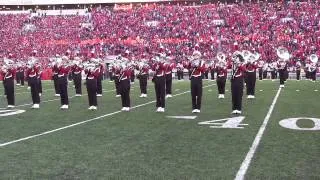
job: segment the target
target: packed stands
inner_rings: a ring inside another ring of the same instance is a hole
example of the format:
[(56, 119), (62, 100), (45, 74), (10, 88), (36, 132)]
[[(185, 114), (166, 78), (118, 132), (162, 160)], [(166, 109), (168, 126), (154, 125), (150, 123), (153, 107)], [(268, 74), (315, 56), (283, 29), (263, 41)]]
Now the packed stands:
[(0, 52), (3, 57), (9, 52), (13, 53), (16, 58), (27, 58), (33, 49), (37, 49), (39, 57), (50, 57), (56, 54), (63, 54), (68, 48), (72, 51), (80, 50), (85, 56), (93, 47), (98, 54), (114, 54), (123, 49), (128, 49), (135, 57), (150, 56), (159, 49), (159, 43), (163, 44), (172, 55), (176, 55), (178, 59), (190, 54), (193, 46), (198, 43), (201, 51), (207, 58), (213, 58), (218, 50), (230, 53), (237, 49), (245, 49), (258, 51), (264, 60), (269, 61), (275, 60), (276, 56), (275, 51), (276, 46), (285, 45), (295, 57), (303, 60), (312, 53), (320, 54), (320, 33), (319, 28), (320, 22), (319, 11), (320, 1), (315, 2), (288, 2), (270, 3), (262, 2), (258, 3), (212, 4), (189, 6), (176, 5), (152, 4), (122, 9), (102, 8), (94, 8), (91, 12), (69, 15), (49, 15), (43, 12), (34, 17), (29, 14), (0, 15), (0, 21), (2, 25), (0, 29)]

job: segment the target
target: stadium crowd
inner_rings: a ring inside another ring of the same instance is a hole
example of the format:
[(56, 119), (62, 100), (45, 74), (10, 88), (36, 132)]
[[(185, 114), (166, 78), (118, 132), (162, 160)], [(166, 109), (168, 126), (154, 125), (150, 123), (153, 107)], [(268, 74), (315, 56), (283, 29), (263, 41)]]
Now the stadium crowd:
[[(48, 16), (44, 15), (32, 17), (28, 14), (16, 15), (0, 15), (0, 56), (6, 56), (9, 52), (19, 59), (26, 59), (35, 48), (39, 57), (43, 57), (43, 64), (47, 63), (48, 58), (58, 54), (63, 54), (67, 50), (80, 51), (85, 57), (93, 48), (98, 55), (112, 55), (121, 50), (129, 50), (134, 58), (150, 57), (158, 50), (160, 43), (164, 45), (168, 53), (180, 60), (186, 56), (191, 55), (194, 44), (199, 44), (205, 59), (212, 59), (219, 50), (230, 54), (237, 49), (255, 51), (260, 52), (262, 60), (269, 61), (277, 60), (275, 50), (280, 45), (287, 47), (294, 58), (304, 61), (310, 54), (316, 53), (320, 57), (320, 1), (314, 2), (282, 2), (272, 3), (262, 2), (258, 3), (210, 4), (193, 6), (152, 4), (125, 10), (114, 10), (110, 8), (94, 8), (89, 16)], [(92, 24), (93, 28), (82, 27), (83, 24)], [(33, 28), (25, 28), (31, 24)]]

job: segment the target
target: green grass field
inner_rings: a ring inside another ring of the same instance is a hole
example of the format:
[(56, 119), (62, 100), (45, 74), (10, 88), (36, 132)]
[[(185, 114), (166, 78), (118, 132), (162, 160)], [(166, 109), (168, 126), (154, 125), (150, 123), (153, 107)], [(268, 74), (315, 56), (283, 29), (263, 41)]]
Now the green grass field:
[[(49, 81), (43, 83), (44, 94), (41, 98), (41, 109), (37, 110), (30, 109), (31, 97), (30, 92), (24, 87), (16, 87), (16, 109), (26, 110), (24, 113), (0, 117), (0, 179), (125, 179), (150, 180), (157, 179), (173, 180), (192, 179), (196, 180), (219, 179), (234, 179), (243, 165), (248, 168), (241, 177), (248, 179), (320, 179), (320, 119), (319, 105), (320, 101), (320, 84), (307, 81), (288, 81), (277, 98), (279, 81), (257, 81), (256, 92), (256, 99), (248, 99), (244, 97), (242, 118), (230, 114), (231, 108), (230, 85), (228, 81), (226, 99), (217, 99), (217, 89), (215, 81), (204, 81), (204, 88), (202, 108), (200, 114), (191, 114), (190, 81), (174, 81), (173, 87), (174, 97), (167, 99), (166, 113), (156, 113), (154, 89), (152, 82), (148, 82), (148, 98), (139, 98), (140, 92), (137, 81), (131, 88), (132, 112), (121, 112), (120, 98), (115, 98), (114, 83), (105, 81), (103, 85), (104, 91), (103, 97), (98, 97), (98, 111), (88, 111), (88, 96), (74, 97), (74, 88), (69, 88), (70, 105), (67, 111), (60, 110), (60, 99), (54, 96), (53, 83)], [(259, 146), (255, 149), (251, 147), (259, 132), (263, 127), (264, 120), (268, 120), (262, 135), (258, 138)], [(230, 118), (243, 120), (237, 124), (230, 120), (222, 121), (218, 124), (200, 122), (223, 119)], [(301, 118), (295, 122), (291, 120), (283, 121), (296, 129), (282, 127), (278, 122), (289, 118)], [(169, 118), (166, 116), (198, 116), (194, 119), (181, 119)], [(249, 163), (243, 163), (252, 149), (254, 153)], [(3, 109), (7, 106), (6, 100), (2, 95), (0, 105)], [(270, 108), (274, 100), (275, 108)], [(4, 87), (0, 87), (1, 94)], [(311, 120), (307, 118), (316, 118)]]

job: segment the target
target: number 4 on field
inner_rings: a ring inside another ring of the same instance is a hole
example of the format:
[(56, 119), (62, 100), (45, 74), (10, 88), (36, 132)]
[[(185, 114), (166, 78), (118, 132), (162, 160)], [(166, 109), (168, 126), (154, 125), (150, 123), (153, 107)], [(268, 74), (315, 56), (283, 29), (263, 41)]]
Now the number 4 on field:
[(210, 125), (210, 128), (228, 128), (237, 129), (241, 129), (245, 128), (243, 126), (249, 125), (247, 124), (241, 124), (241, 123), (245, 118), (245, 116), (237, 116), (239, 117), (225, 118), (226, 119), (213, 120), (200, 122), (197, 124), (202, 125)]

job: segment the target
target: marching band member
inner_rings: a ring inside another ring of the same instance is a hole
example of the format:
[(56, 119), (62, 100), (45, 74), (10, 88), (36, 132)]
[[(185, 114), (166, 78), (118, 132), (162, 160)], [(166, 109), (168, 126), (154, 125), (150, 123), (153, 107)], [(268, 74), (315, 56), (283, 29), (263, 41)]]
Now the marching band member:
[(108, 70), (110, 82), (113, 82), (113, 77), (114, 75), (112, 70), (112, 66), (110, 63), (108, 66)]
[(121, 95), (122, 107), (121, 111), (130, 111), (130, 79), (132, 71), (132, 69), (129, 65), (128, 62), (122, 62), (121, 65), (120, 69), (119, 84), (119, 90)]
[(17, 84), (15, 85), (19, 85), (24, 86), (24, 81), (25, 75), (24, 77), (25, 72), (25, 68), (21, 61), (20, 60), (17, 64), (16, 77)]
[(97, 64), (90, 62), (92, 63), (85, 63), (84, 70), (85, 68), (86, 80), (86, 86), (88, 95), (89, 107), (88, 109), (91, 110), (97, 110), (97, 80), (100, 74), (100, 68)]
[(231, 68), (232, 70), (231, 78), (231, 82), (232, 102), (232, 114), (241, 114), (242, 106), (242, 98), (243, 94), (244, 78), (245, 66), (243, 65), (244, 61), (245, 61), (241, 52), (236, 51), (233, 55), (232, 59), (233, 61)]
[(200, 59), (201, 57), (201, 53), (197, 50), (195, 50), (192, 55), (192, 59), (190, 63), (189, 64), (189, 69), (191, 69), (190, 79), (191, 81), (191, 86), (192, 106), (192, 113), (200, 113), (202, 96), (202, 84), (203, 74), (205, 71), (205, 67), (204, 62)]
[(34, 105), (30, 108), (36, 109), (38, 109), (40, 108), (39, 103), (40, 105), (39, 87), (39, 82), (38, 78), (39, 70), (36, 65), (36, 60), (32, 58), (28, 61), (28, 68), (26, 74), (28, 78), (28, 84), (30, 85), (31, 93), (33, 104)]
[(228, 67), (226, 62), (226, 58), (225, 54), (224, 54), (220, 52), (220, 53), (217, 54), (218, 63), (215, 65), (216, 67), (214, 71), (217, 72), (217, 81), (216, 81), (218, 89), (218, 93), (219, 93), (218, 97), (219, 99), (223, 99), (225, 96), (224, 97), (225, 91), (225, 87), (227, 76), (227, 67)]
[(15, 106), (14, 86), (14, 77), (15, 71), (11, 64), (13, 62), (7, 63), (1, 67), (1, 73), (3, 78), (3, 82), (5, 93), (7, 100), (8, 106), (6, 107), (10, 108), (14, 108)]
[(81, 64), (81, 59), (79, 57), (75, 57), (74, 64), (71, 68), (71, 70), (73, 75), (73, 79), (75, 87), (76, 95), (74, 95), (78, 97), (82, 96), (82, 73), (81, 75), (83, 68), (83, 66)]
[(68, 90), (68, 76), (70, 68), (67, 61), (68, 61), (68, 57), (64, 56), (62, 57), (62, 61), (58, 63), (58, 86), (60, 91), (61, 105), (63, 105), (59, 108), (64, 109), (68, 109), (69, 107)]
[(295, 64), (296, 78), (297, 81), (300, 81), (301, 65), (301, 63), (299, 59)]
[(259, 80), (261, 81), (263, 78), (263, 74), (264, 64), (265, 64), (264, 60), (260, 59), (258, 62), (257, 68), (258, 66)]
[(245, 63), (246, 71), (246, 76), (247, 80), (246, 85), (247, 98), (250, 99), (256, 98), (255, 97), (255, 93), (256, 75), (256, 70), (257, 66), (256, 63), (260, 56), (259, 54), (250, 54), (249, 58), (246, 64)]
[(183, 80), (183, 75), (184, 71), (183, 73), (184, 68), (182, 62), (178, 62), (177, 67), (177, 74), (178, 80)]
[(309, 74), (310, 80), (312, 80), (314, 82), (316, 81), (316, 77), (317, 65), (318, 59), (317, 55), (313, 54), (308, 57), (309, 61), (309, 64), (307, 70)]
[(97, 96), (100, 97), (102, 96), (102, 84), (103, 74), (104, 68), (102, 62), (101, 64), (101, 59), (97, 58), (95, 58), (95, 52), (93, 49), (91, 52), (91, 57), (90, 61), (96, 61), (94, 62), (99, 63), (99, 66), (100, 70), (99, 75), (97, 79)]
[(214, 61), (212, 61), (209, 67), (211, 76), (211, 80), (215, 80), (216, 65), (216, 62)]
[(119, 67), (120, 63), (119, 62), (123, 60), (121, 59), (123, 59), (121, 55), (119, 55), (116, 60), (116, 61), (112, 67), (112, 69), (114, 76), (113, 75), (114, 79), (113, 77), (115, 83), (116, 93), (116, 97), (121, 97), (119, 88), (119, 84), (120, 70), (120, 65)]
[(157, 109), (156, 112), (164, 112), (165, 110), (165, 68), (163, 60), (160, 54), (159, 54), (155, 57), (154, 61), (156, 62), (152, 65), (152, 69), (155, 73), (154, 76), (152, 80), (153, 81), (155, 86), (156, 100), (156, 105)]
[(165, 65), (165, 72), (166, 86), (165, 84), (166, 90), (166, 98), (172, 97), (172, 71), (175, 67), (175, 63), (171, 62), (167, 62), (163, 65)]
[(41, 78), (42, 72), (42, 68), (40, 63), (37, 63), (36, 65), (39, 71), (38, 75), (37, 76), (39, 83), (38, 82), (39, 88), (39, 95), (41, 98), (42, 95), (42, 91), (43, 93), (42, 88), (42, 83)]
[(145, 62), (141, 61), (137, 67), (137, 70), (139, 70), (139, 75), (138, 73), (137, 77), (139, 80), (140, 87), (141, 93), (140, 97), (145, 97), (143, 98), (147, 97), (147, 84), (149, 69), (149, 65)]
[(204, 64), (205, 68), (204, 77), (204, 79), (209, 79), (209, 70), (210, 66), (206, 61)]
[(277, 73), (278, 65), (277, 61), (275, 61), (270, 63), (269, 64), (269, 68), (271, 72), (271, 78), (274, 82), (275, 79), (277, 79)]
[(266, 62), (265, 64), (264, 62), (263, 69), (263, 78), (261, 79), (267, 79), (268, 71), (270, 71), (270, 65), (269, 67), (270, 62)]
[(279, 74), (280, 84), (280, 88), (284, 88), (284, 84), (286, 79), (285, 80), (286, 76), (285, 73), (287, 69), (287, 64), (288, 66), (287, 62), (289, 60), (290, 56), (290, 55), (287, 49), (283, 47), (279, 47), (277, 50), (277, 54), (279, 58), (277, 62), (277, 65)]
[(100, 97), (102, 96), (102, 91), (103, 93), (102, 88), (102, 83), (104, 72), (104, 66), (102, 62), (101, 63), (101, 59), (99, 59), (99, 76), (97, 80), (97, 96)]
[(284, 88), (284, 85), (286, 80), (285, 77), (286, 79), (285, 73), (288, 65), (287, 62), (289, 60), (290, 56), (290, 54), (289, 54), (287, 49), (283, 47), (279, 47), (277, 50), (278, 60), (276, 63), (277, 63), (277, 66), (279, 74), (280, 84), (280, 88)]
[[(60, 92), (58, 84), (58, 75), (59, 69), (57, 63), (55, 62), (52, 67), (53, 76), (54, 86), (55, 92), (55, 96), (59, 97), (60, 96)], [(55, 61), (61, 61), (61, 59), (59, 55), (56, 55)]]
[[(124, 53), (123, 58), (122, 56), (123, 61), (130, 61), (133, 59), (131, 58), (130, 57), (130, 51), (128, 50), (127, 49)], [(134, 69), (136, 68), (131, 68), (131, 73), (130, 80), (131, 84), (134, 84), (135, 78), (135, 73)]]

